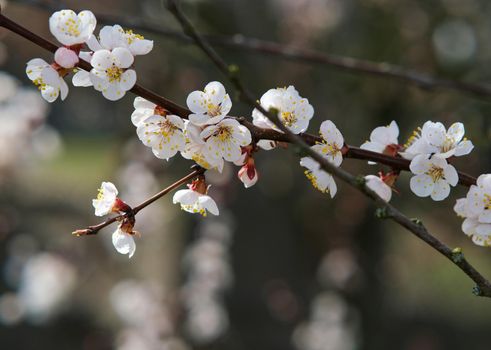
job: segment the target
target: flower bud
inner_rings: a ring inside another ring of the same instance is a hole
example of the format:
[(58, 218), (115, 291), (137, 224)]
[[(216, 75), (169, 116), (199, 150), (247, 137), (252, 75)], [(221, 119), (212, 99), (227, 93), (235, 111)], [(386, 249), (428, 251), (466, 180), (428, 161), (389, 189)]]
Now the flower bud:
[(65, 47), (59, 47), (55, 53), (54, 58), (56, 63), (62, 67), (67, 69), (74, 68), (79, 61), (79, 58), (76, 52)]

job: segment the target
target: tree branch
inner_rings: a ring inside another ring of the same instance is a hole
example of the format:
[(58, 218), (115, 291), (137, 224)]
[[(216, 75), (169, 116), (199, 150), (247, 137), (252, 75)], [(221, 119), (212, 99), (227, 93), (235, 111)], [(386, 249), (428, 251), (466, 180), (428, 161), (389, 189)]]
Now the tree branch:
[(265, 110), (261, 106), (247, 89), (239, 78), (236, 70), (231, 70), (228, 65), (197, 32), (191, 23), (180, 9), (175, 0), (167, 0), (167, 6), (169, 10), (179, 22), (184, 32), (192, 38), (195, 43), (226, 76), (233, 84), (243, 100), (258, 110), (271, 120), (278, 128), (283, 131), (292, 142), (299, 146), (302, 150), (319, 163), (323, 170), (327, 171), (348, 184), (357, 189), (368, 197), (375, 201), (377, 205), (383, 209), (384, 217), (391, 219), (407, 229), (450, 260), (457, 266), (478, 285), (474, 292), (481, 296), (491, 297), (491, 283), (478, 272), (464, 257), (460, 251), (453, 251), (447, 246), (432, 235), (428, 231), (421, 222), (409, 219), (394, 207), (390, 204), (386, 202), (373, 191), (366, 186), (364, 178), (356, 177), (342, 169), (335, 166), (321, 155), (310, 148), (308, 144), (301, 137), (290, 132), (290, 130), (281, 123), (276, 115)]
[[(176, 188), (180, 186), (186, 182), (197, 177), (198, 176), (203, 174), (206, 170), (206, 169), (196, 166), (196, 170), (178, 180), (166, 188), (162, 190), (138, 205), (133, 208), (130, 214), (135, 215), (140, 211), (157, 200), (161, 198)], [(94, 235), (98, 233), (101, 229), (108, 226), (117, 221), (120, 221), (129, 215), (125, 213), (111, 218), (104, 221), (96, 225), (90, 226), (84, 229), (80, 229), (73, 232), (73, 234), (77, 236), (90, 235)]]

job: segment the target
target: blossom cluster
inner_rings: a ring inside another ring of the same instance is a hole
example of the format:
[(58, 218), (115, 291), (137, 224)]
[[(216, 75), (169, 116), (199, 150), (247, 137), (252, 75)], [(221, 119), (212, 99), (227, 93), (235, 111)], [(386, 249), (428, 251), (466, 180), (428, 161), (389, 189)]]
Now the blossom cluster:
[[(64, 78), (71, 72), (75, 72), (72, 81), (73, 85), (85, 87), (92, 86), (106, 98), (113, 101), (121, 99), (136, 83), (137, 76), (133, 66), (135, 56), (148, 54), (153, 49), (153, 42), (130, 30), (125, 31), (120, 25), (105, 26), (100, 30), (98, 39), (93, 33), (96, 27), (97, 21), (92, 11), (82, 11), (78, 14), (71, 10), (62, 10), (54, 13), (49, 20), (49, 30), (62, 46), (57, 49), (54, 55), (53, 62), (49, 63), (40, 58), (34, 58), (27, 63), (26, 73), (31, 81), (37, 86), (46, 101), (53, 102), (59, 97), (63, 100), (67, 97), (69, 90), (68, 86)], [(76, 69), (81, 60), (88, 62), (92, 67), (90, 71)]]
[[(136, 96), (131, 119), (139, 139), (157, 158), (168, 160), (178, 154), (205, 169), (221, 172), (227, 162), (241, 167), (237, 175), (246, 188), (253, 186), (259, 178), (253, 155), (260, 150), (274, 150), (280, 143), (274, 140), (262, 139), (254, 140), (246, 123), (230, 115), (232, 102), (223, 84), (213, 80), (201, 90), (191, 92), (185, 101), (190, 114), (177, 116), (158, 104)], [(77, 14), (71, 10), (63, 10), (54, 13), (49, 20), (50, 32), (63, 45), (54, 53), (54, 62), (50, 63), (38, 58), (28, 61), (26, 72), (28, 76), (39, 89), (43, 98), (49, 102), (66, 98), (69, 89), (64, 79), (71, 71), (75, 72), (72, 80), (73, 86), (92, 87), (109, 100), (119, 100), (136, 85), (137, 74), (133, 67), (135, 56), (148, 54), (153, 49), (153, 42), (118, 25), (102, 27), (97, 38), (94, 34), (97, 22), (91, 11), (82, 11)], [(429, 197), (436, 201), (444, 200), (459, 181), (459, 174), (451, 162), (452, 158), (468, 155), (475, 146), (464, 137), (465, 131), (462, 123), (454, 123), (447, 130), (441, 122), (428, 121), (415, 131), (405, 144), (399, 144), (399, 127), (393, 120), (389, 125), (375, 128), (360, 148), (368, 152), (380, 153), (395, 158), (404, 158), (410, 161), (409, 168), (412, 174), (409, 187), (418, 197)], [(282, 132), (276, 123), (281, 123), (293, 134), (305, 133), (314, 115), (314, 107), (292, 86), (269, 89), (258, 101), (262, 108), (252, 110), (253, 127)], [(463, 229), (477, 244), (488, 245), (491, 241), (491, 220), (487, 220), (490, 205), (491, 181), (484, 175), (479, 178), (477, 186), (472, 186), (466, 198), (460, 199), (455, 208), (456, 212), (465, 218)], [(100, 216), (115, 213), (122, 214), (122, 220), (113, 235), (113, 244), (120, 253), (133, 255), (135, 248), (133, 237), (135, 220), (131, 207), (118, 198), (116, 187), (111, 183), (103, 182), (99, 195), (94, 201), (95, 214)], [(184, 210), (191, 213), (219, 215), (218, 205), (208, 194), (209, 187), (202, 172), (186, 189), (177, 191), (172, 201)], [(349, 149), (342, 134), (332, 120), (323, 120), (320, 125), (318, 141), (310, 148), (335, 167), (340, 167)], [(306, 156), (299, 159), (305, 174), (315, 188), (334, 197), (337, 192), (337, 185), (332, 175), (324, 170), (318, 162), (311, 157)], [(384, 201), (390, 201), (395, 183), (399, 176), (400, 169), (390, 169), (390, 171), (364, 176), (364, 183)], [(277, 122), (263, 114), (264, 110), (277, 114)], [(87, 67), (88, 62), (91, 67), (90, 71), (82, 70), (78, 66)]]

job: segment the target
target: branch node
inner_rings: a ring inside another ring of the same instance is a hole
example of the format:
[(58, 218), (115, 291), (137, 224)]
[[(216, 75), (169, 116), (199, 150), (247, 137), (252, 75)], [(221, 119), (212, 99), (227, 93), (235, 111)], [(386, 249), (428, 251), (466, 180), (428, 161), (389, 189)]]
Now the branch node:
[(451, 258), (454, 263), (459, 263), (463, 261), (464, 259), (464, 255), (462, 251), (462, 248), (458, 247), (457, 247), (452, 250)]
[(234, 64), (230, 64), (228, 67), (228, 70), (230, 77), (236, 77), (238, 75), (240, 70), (238, 65)]
[(365, 177), (363, 175), (359, 175), (355, 177), (354, 182), (355, 185), (363, 189), (365, 187), (366, 181)]
[(418, 218), (411, 218), (410, 220), (417, 225), (422, 226), (423, 226), (423, 224), (422, 220), (421, 220)]
[(387, 207), (380, 207), (382, 208), (377, 208), (375, 211), (375, 216), (380, 219), (387, 219), (392, 217), (392, 215), (390, 211), (389, 211)]
[(478, 285), (477, 285), (473, 287), (472, 292), (474, 295), (478, 296), (482, 296), (483, 294), (482, 290), (481, 289)]

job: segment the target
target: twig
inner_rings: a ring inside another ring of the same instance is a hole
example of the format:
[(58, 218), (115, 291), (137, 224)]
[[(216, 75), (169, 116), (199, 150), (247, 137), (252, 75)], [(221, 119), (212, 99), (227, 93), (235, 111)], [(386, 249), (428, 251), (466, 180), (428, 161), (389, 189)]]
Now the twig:
[[(193, 172), (185, 176), (146, 200), (132, 209), (131, 215), (135, 215), (144, 208), (156, 201), (167, 194), (171, 191), (188, 181), (204, 173), (207, 170), (198, 166)], [(99, 230), (110, 225), (116, 221), (120, 221), (124, 218), (128, 216), (128, 214), (122, 214), (106, 220), (96, 225), (90, 226), (84, 229), (80, 229), (73, 232), (73, 234), (78, 236), (89, 235), (93, 235), (97, 234)]]
[(491, 297), (491, 283), (485, 278), (471, 265), (467, 261), (459, 251), (458, 259), (455, 252), (435, 237), (418, 221), (414, 221), (408, 218), (390, 204), (386, 202), (373, 191), (367, 187), (363, 178), (356, 177), (342, 169), (335, 166), (321, 155), (309, 147), (309, 145), (300, 137), (290, 132), (290, 130), (280, 122), (276, 114), (267, 111), (254, 99), (252, 95), (245, 87), (239, 78), (236, 70), (232, 71), (226, 63), (197, 32), (191, 23), (179, 8), (175, 0), (167, 0), (167, 6), (169, 10), (181, 24), (183, 31), (193, 39), (195, 43), (228, 78), (239, 92), (243, 100), (256, 108), (268, 118), (289, 137), (292, 142), (301, 147), (303, 151), (319, 163), (323, 170), (327, 171), (348, 184), (357, 189), (376, 202), (385, 212), (385, 217), (389, 218), (401, 225), (446, 257), (456, 265), (477, 284), (476, 294), (482, 296)]
[[(487, 84), (473, 83), (455, 80), (439, 78), (431, 75), (384, 62), (378, 62), (325, 53), (313, 50), (279, 44), (275, 42), (246, 37), (242, 35), (227, 36), (223, 35), (200, 35), (210, 43), (216, 46), (229, 48), (248, 52), (264, 54), (298, 62), (338, 68), (349, 73), (369, 75), (388, 79), (392, 79), (411, 84), (428, 91), (439, 89), (461, 92), (487, 99), (491, 97), (491, 86)], [(133, 28), (160, 35), (183, 42), (193, 42), (190, 38), (180, 32), (166, 28), (162, 28), (161, 24), (154, 23), (134, 17), (97, 14), (97, 19), (102, 23), (116, 23), (128, 28)], [(25, 4), (38, 7), (48, 11), (58, 10), (60, 9), (44, 1), (32, 0), (17, 0), (16, 3)]]

